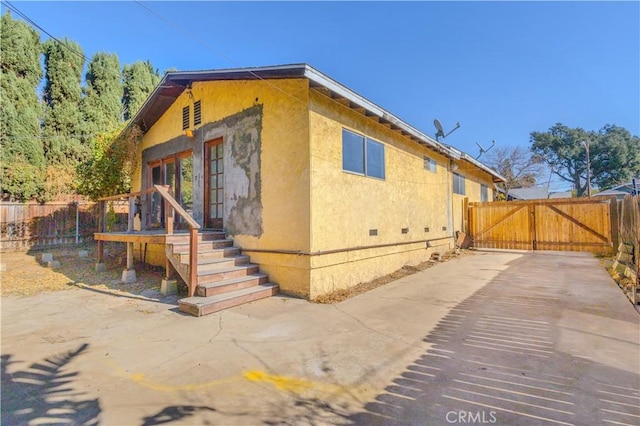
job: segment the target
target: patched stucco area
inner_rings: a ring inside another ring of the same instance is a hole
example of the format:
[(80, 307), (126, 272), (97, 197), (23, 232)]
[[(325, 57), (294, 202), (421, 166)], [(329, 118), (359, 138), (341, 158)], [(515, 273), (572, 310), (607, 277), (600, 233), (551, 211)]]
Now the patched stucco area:
[(257, 106), (241, 112), (230, 125), (225, 141), (224, 149), (225, 163), (224, 185), (225, 189), (224, 206), (225, 228), (230, 235), (246, 235), (260, 237), (263, 232), (261, 189), (261, 141), (262, 119), (262, 106)]

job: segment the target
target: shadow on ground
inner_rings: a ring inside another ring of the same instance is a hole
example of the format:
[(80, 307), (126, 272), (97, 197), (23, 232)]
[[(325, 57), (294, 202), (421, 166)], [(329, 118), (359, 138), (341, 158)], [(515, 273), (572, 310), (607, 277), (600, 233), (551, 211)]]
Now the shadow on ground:
[[(572, 354), (557, 350), (563, 326), (557, 325), (562, 309), (573, 303), (578, 310), (580, 301), (558, 280), (530, 276), (523, 279), (522, 268), (533, 257), (525, 257), (515, 262), (484, 287), (456, 306), (423, 340), (432, 346), (411, 364), (372, 401), (365, 404), (365, 411), (347, 417), (354, 424), (380, 425), (403, 424), (419, 425), (472, 424), (526, 425), (551, 424), (636, 424), (640, 418), (639, 375), (597, 362), (579, 353), (588, 354), (587, 348), (577, 346)], [(632, 351), (638, 351), (637, 343), (620, 341), (611, 335), (597, 335), (612, 345), (622, 345)], [(620, 320), (620, 312), (601, 310), (598, 315)], [(638, 323), (632, 316), (628, 321)]]
[(80, 373), (69, 371), (70, 364), (87, 350), (89, 344), (85, 343), (77, 349), (32, 364), (27, 369), (9, 373), (8, 367), (15, 362), (11, 360), (12, 355), (1, 355), (1, 375), (2, 391), (1, 395), (2, 415), (2, 425), (41, 424), (71, 424), (98, 425), (101, 411), (99, 399), (85, 399), (85, 394), (74, 389), (73, 383)]

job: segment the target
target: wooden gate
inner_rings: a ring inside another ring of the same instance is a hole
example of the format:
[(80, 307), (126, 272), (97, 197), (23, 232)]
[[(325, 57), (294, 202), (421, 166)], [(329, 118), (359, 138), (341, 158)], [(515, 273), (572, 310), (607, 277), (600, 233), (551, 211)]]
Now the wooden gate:
[(485, 203), (469, 203), (469, 228), (474, 248), (485, 248), (536, 250), (583, 251), (598, 253), (611, 253), (613, 245), (612, 236), (612, 219), (615, 223), (613, 229), (617, 228), (617, 208), (612, 199), (595, 197), (587, 199), (553, 199), (491, 202)]

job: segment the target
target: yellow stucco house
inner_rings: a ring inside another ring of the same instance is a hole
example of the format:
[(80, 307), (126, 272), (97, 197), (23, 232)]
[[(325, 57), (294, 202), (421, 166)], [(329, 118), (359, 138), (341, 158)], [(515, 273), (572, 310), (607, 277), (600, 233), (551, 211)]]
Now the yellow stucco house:
[[(145, 132), (136, 154), (138, 166), (131, 190), (142, 191), (155, 185), (170, 185), (176, 199), (203, 229), (223, 229), (241, 251), (285, 293), (310, 298), (365, 282), (403, 267), (427, 260), (434, 251), (442, 252), (454, 248), (456, 232), (465, 229), (464, 202), (493, 200), (494, 183), (504, 178), (470, 156), (429, 137), (343, 85), (306, 64), (253, 68), (167, 73), (132, 121)], [(157, 227), (159, 210), (152, 199), (142, 207), (142, 229)], [(156, 261), (162, 262), (162, 248)]]

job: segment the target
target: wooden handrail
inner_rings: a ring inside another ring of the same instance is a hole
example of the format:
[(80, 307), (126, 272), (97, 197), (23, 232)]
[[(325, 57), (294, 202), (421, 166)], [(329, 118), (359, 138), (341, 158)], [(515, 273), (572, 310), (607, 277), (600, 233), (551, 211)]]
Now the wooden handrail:
[(105, 197), (100, 198), (96, 201), (112, 201), (124, 199), (131, 197), (134, 197), (151, 193), (156, 192), (156, 188), (150, 188), (145, 190), (132, 193), (122, 194)]
[(187, 223), (191, 229), (200, 229), (200, 225), (189, 215), (168, 191), (168, 187), (159, 185), (154, 185), (154, 188), (171, 206)]
[[(165, 229), (167, 234), (173, 234), (173, 210), (182, 217), (189, 227), (190, 234), (189, 249), (189, 282), (187, 283), (189, 291), (189, 296), (194, 296), (197, 284), (198, 232), (200, 226), (178, 202), (170, 193), (168, 186), (160, 185), (154, 185), (153, 187), (145, 190), (132, 193), (99, 198), (101, 209), (103, 211), (104, 202), (124, 199), (128, 199), (129, 203), (129, 211), (128, 232), (133, 232), (133, 219), (135, 207), (135, 197), (156, 192), (158, 192), (164, 200), (165, 204)], [(99, 260), (102, 256), (101, 241), (99, 241)], [(132, 247), (128, 247), (128, 253), (131, 248)]]

